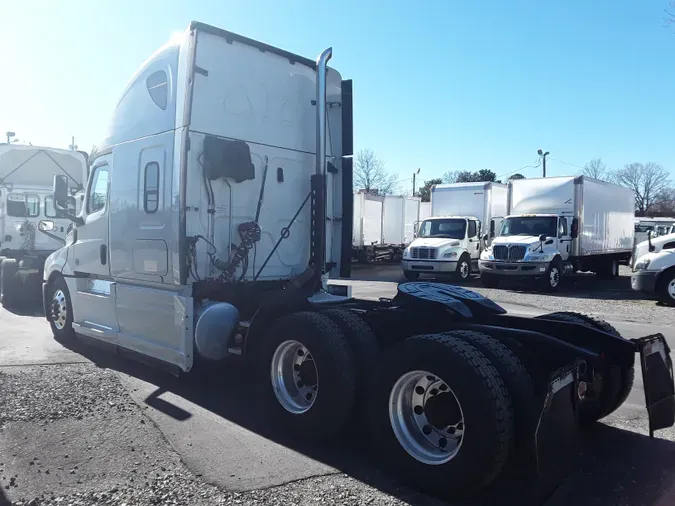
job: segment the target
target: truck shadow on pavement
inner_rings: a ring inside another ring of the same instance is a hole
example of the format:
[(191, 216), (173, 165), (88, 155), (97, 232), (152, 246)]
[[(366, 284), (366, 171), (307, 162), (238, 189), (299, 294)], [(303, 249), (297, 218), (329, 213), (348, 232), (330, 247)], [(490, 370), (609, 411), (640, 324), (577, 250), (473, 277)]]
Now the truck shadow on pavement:
[[(220, 371), (176, 377), (80, 340), (67, 344), (67, 347), (91, 360), (96, 366), (116, 371), (156, 386), (155, 391), (143, 400), (146, 405), (180, 421), (189, 419), (193, 414), (161, 398), (162, 393), (169, 392), (239, 426), (333, 468), (386, 493), (413, 504), (421, 506), (436, 506), (447, 504), (454, 506), (501, 505), (525, 506), (519, 491), (509, 485), (491, 491), (479, 501), (455, 500), (443, 503), (400, 485), (391, 477), (381, 470), (373, 452), (366, 449), (370, 445), (364, 419), (358, 417), (343, 433), (330, 442), (319, 443), (291, 436), (281, 428), (271, 423), (265, 415), (264, 407), (256, 404), (253, 391), (245, 386), (253, 382), (245, 380), (250, 373), (243, 362), (234, 363)], [(675, 442), (659, 439), (650, 440), (647, 436), (614, 427), (600, 424), (584, 433), (582, 451), (576, 466), (545, 502), (545, 506), (584, 505), (616, 505), (641, 504), (647, 506), (663, 506), (675, 504)]]

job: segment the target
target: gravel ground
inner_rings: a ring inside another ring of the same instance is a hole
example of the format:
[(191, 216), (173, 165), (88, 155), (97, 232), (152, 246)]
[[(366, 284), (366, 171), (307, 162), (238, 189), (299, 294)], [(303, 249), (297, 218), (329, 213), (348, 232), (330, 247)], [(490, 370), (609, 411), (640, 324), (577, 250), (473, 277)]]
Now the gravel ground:
[[(504, 283), (497, 289), (486, 289), (481, 286), (479, 277), (463, 284), (468, 288), (490, 298), (498, 303), (510, 303), (528, 306), (547, 311), (575, 311), (601, 316), (606, 319), (651, 323), (661, 325), (672, 325), (675, 313), (675, 309), (661, 305), (642, 294), (632, 291), (630, 284), (630, 267), (621, 266), (619, 279), (611, 281), (600, 281), (593, 275), (582, 275), (566, 280), (557, 293), (549, 294), (534, 291), (525, 284), (513, 282)], [(404, 281), (400, 267), (396, 265), (383, 264), (374, 266), (354, 266), (351, 277), (358, 282), (399, 282)], [(454, 282), (445, 278), (438, 278), (438, 282)], [(359, 296), (361, 291), (355, 286), (354, 295)], [(395, 295), (395, 288), (392, 284), (391, 295)]]
[(206, 483), (189, 471), (151, 420), (143, 414), (143, 409), (131, 400), (114, 372), (88, 364), (0, 368), (0, 504), (61, 506), (108, 505), (144, 506), (149, 505), (292, 505), (341, 504), (399, 505), (410, 504), (434, 506), (443, 504), (404, 489), (386, 488), (392, 493), (386, 493), (343, 474), (334, 474), (302, 480), (278, 487), (242, 493), (224, 491)]

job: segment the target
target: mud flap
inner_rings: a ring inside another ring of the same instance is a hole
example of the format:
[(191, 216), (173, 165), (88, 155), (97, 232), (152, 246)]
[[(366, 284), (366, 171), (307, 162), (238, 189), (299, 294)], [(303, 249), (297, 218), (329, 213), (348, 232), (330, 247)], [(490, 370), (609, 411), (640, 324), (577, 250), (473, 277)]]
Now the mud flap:
[(578, 404), (579, 364), (575, 363), (553, 373), (548, 384), (548, 389), (542, 405), (534, 434), (533, 470), (537, 478), (537, 492), (540, 497), (548, 495), (559, 485), (568, 474), (570, 470), (575, 467), (580, 448), (580, 442), (578, 424)]
[(675, 422), (675, 385), (673, 379), (673, 367), (668, 344), (662, 334), (656, 334), (640, 338), (634, 339), (639, 349), (644, 386), (645, 400), (649, 418), (650, 437), (655, 436), (653, 431), (673, 426)]
[(536, 403), (528, 414), (521, 422), (527, 424), (529, 437), (527, 443), (518, 448), (511, 461), (483, 499), (485, 505), (502, 505), (504, 497), (518, 497), (518, 506), (540, 505), (550, 496), (576, 466), (580, 448), (580, 442), (578, 426), (578, 392), (579, 364), (575, 362), (556, 371), (549, 378), (548, 385), (544, 385)]

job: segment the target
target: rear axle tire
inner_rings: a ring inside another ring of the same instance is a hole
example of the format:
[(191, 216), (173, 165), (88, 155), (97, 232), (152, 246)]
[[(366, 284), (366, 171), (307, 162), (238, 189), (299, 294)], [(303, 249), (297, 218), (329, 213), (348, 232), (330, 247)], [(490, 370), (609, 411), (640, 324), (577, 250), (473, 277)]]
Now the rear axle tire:
[(305, 438), (321, 439), (336, 434), (351, 415), (355, 397), (356, 379), (356, 367), (348, 340), (338, 325), (327, 316), (314, 312), (296, 312), (281, 317), (270, 323), (265, 333), (253, 349), (253, 363), (258, 368), (257, 381), (262, 414), (274, 419)]
[(385, 464), (402, 478), (417, 487), (428, 492), (446, 494), (450, 493), (473, 494), (493, 481), (503, 468), (513, 443), (513, 410), (508, 390), (496, 368), (480, 350), (452, 332), (441, 334), (422, 335), (409, 338), (385, 352), (380, 359), (369, 388), (369, 420), (373, 437), (378, 445)]
[[(582, 424), (588, 424), (593, 423), (610, 414), (623, 404), (631, 392), (634, 382), (635, 371), (634, 366), (624, 367), (610, 365), (602, 372), (603, 382), (603, 389), (598, 398), (594, 400), (585, 400), (580, 404), (579, 419)], [(612, 325), (605, 321), (585, 314), (573, 312), (555, 312), (537, 317), (536, 318), (576, 323), (590, 327), (618, 337), (623, 337)]]
[(11, 308), (16, 307), (21, 289), (17, 273), (18, 273), (18, 263), (16, 259), (5, 259), (2, 263), (1, 269), (2, 273), (0, 281), (0, 300), (4, 307)]

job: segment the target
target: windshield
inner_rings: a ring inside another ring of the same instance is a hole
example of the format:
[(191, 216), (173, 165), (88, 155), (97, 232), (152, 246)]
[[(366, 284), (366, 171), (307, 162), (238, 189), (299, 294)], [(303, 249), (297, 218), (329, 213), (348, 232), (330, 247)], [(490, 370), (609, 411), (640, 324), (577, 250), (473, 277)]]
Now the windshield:
[(425, 220), (420, 228), (419, 237), (426, 238), (440, 238), (463, 239), (465, 238), (466, 228), (466, 220), (460, 219), (437, 219), (435, 220)]
[(557, 227), (558, 217), (512, 217), (507, 219), (503, 222), (500, 235), (505, 236), (536, 236), (545, 235), (548, 237), (557, 237)]
[(14, 217), (35, 217), (39, 216), (39, 198), (35, 195), (31, 195), (16, 193), (8, 194), (7, 205), (7, 215)]

